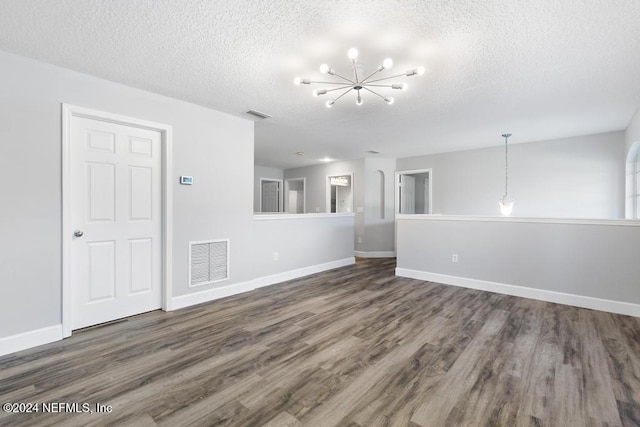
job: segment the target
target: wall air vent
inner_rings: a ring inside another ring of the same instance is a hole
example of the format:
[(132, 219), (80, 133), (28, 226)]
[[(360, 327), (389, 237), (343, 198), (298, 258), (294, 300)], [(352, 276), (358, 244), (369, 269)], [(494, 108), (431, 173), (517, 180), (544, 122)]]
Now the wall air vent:
[(271, 116), (265, 113), (260, 112), (256, 110), (251, 109), (247, 111), (246, 110), (245, 114), (251, 115), (260, 119), (266, 119), (271, 118)]
[(190, 242), (189, 259), (189, 277), (190, 275), (189, 287), (193, 287), (206, 285), (225, 280), (229, 278), (229, 239), (222, 239), (220, 240), (197, 242)]

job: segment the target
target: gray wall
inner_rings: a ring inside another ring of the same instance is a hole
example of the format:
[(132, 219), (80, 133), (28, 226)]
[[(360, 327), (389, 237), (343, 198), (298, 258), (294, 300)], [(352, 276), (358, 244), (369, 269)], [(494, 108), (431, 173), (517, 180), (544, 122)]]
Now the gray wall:
[[(174, 221), (173, 275), (174, 297), (190, 292), (187, 286), (188, 241), (215, 238), (231, 238), (231, 283), (251, 279), (251, 258), (246, 256), (251, 250), (253, 175), (253, 122), (190, 104), (6, 53), (0, 52), (0, 91), (2, 99), (0, 106), (0, 194), (2, 198), (0, 226), (0, 282), (3, 286), (3, 295), (0, 301), (0, 338), (61, 323), (61, 102), (167, 124), (173, 125)], [(195, 185), (179, 186), (178, 175), (194, 175)]]
[[(3, 296), (0, 300), (0, 339), (11, 339), (17, 335), (61, 324), (62, 297), (61, 206), (61, 104), (65, 103), (171, 125), (173, 132), (173, 277), (173, 296), (202, 302), (218, 288), (228, 289), (237, 284), (241, 290), (262, 277), (353, 257), (353, 216), (298, 222), (289, 225), (253, 220), (254, 177), (253, 152), (254, 131), (253, 122), (184, 102), (128, 87), (18, 56), (0, 52), (0, 92), (2, 96), (0, 107), (0, 193), (2, 197), (0, 225), (0, 281), (3, 285)], [(188, 242), (230, 238), (230, 279), (212, 285), (188, 288)], [(193, 175), (194, 186), (181, 186), (178, 182), (179, 175)], [(281, 261), (273, 262), (273, 251), (281, 253)]]
[[(354, 254), (353, 229), (354, 214), (318, 217), (311, 214), (281, 216), (276, 219), (272, 219), (268, 216), (254, 220), (253, 235), (255, 243), (253, 269), (255, 277), (263, 277), (283, 272), (290, 271), (325, 263), (353, 258)], [(278, 253), (278, 260), (274, 260), (274, 253)]]
[[(395, 193), (394, 180), (396, 165), (396, 160), (391, 158), (366, 158), (365, 163), (365, 178), (364, 189), (365, 193), (364, 226), (360, 236), (361, 242), (357, 245), (358, 250), (366, 253), (377, 252), (393, 252), (395, 248), (395, 230), (394, 201)], [(382, 189), (384, 189), (384, 198), (382, 201)], [(381, 181), (384, 176), (384, 182)]]
[[(422, 219), (398, 219), (398, 268), (519, 286), (630, 303), (640, 304), (640, 288), (637, 281), (640, 276), (640, 265), (637, 261), (640, 225), (565, 224), (538, 222), (517, 222), (510, 219), (497, 218), (492, 221), (477, 221), (471, 220), (426, 218)], [(458, 253), (458, 262), (453, 264), (451, 256)]]
[[(327, 213), (327, 176), (339, 175), (347, 173), (353, 173), (353, 208), (356, 213), (354, 225), (356, 235), (364, 233), (364, 218), (362, 213), (357, 213), (357, 209), (364, 206), (364, 187), (365, 183), (364, 170), (364, 160), (352, 161), (336, 162), (314, 166), (290, 169), (284, 171), (284, 179), (299, 178), (306, 177), (306, 209), (307, 213), (314, 213), (318, 212), (323, 213)], [(355, 247), (359, 251), (359, 245), (356, 239)]]
[[(391, 252), (395, 250), (394, 229), (394, 174), (396, 166), (396, 160), (391, 158), (367, 158), (354, 161), (338, 162), (307, 167), (284, 170), (285, 179), (306, 177), (306, 208), (308, 213), (316, 213), (316, 208), (321, 212), (326, 212), (326, 181), (329, 176), (353, 172), (353, 194), (355, 218), (354, 237), (356, 251), (361, 255), (377, 252)], [(381, 187), (384, 187), (384, 200), (381, 200)], [(379, 178), (384, 175), (384, 182)]]
[[(516, 199), (513, 216), (523, 216), (567, 218), (624, 218), (624, 131), (600, 134), (521, 144), (509, 143), (509, 194)], [(499, 215), (498, 202), (504, 192), (504, 141), (496, 143), (496, 147), (408, 158), (398, 159), (397, 170), (406, 170), (432, 168), (433, 204), (433, 213), (460, 215)]]

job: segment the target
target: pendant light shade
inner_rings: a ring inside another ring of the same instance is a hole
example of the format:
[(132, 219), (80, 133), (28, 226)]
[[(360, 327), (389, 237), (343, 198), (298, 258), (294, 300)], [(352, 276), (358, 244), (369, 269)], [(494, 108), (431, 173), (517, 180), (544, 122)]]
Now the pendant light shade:
[(515, 202), (514, 201), (506, 200), (502, 200), (499, 202), (500, 210), (502, 215), (507, 216), (511, 215)]

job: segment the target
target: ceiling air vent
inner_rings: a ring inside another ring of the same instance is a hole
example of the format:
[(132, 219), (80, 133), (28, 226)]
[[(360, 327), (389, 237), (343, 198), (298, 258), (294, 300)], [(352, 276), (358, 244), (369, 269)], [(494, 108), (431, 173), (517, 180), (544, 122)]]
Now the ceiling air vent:
[(266, 119), (271, 118), (271, 116), (265, 113), (260, 112), (256, 110), (251, 110), (253, 109), (246, 111), (245, 114), (251, 115), (260, 119)]

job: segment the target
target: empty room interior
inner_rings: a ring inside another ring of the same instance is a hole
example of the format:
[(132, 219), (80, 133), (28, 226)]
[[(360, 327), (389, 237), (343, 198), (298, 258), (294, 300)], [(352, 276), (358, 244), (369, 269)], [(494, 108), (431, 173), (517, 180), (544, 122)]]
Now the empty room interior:
[(149, 1), (7, 0), (0, 2), (0, 285), (0, 425), (263, 426), (639, 426), (640, 417), (640, 3), (634, 0), (446, 1), (356, 1), (212, 0)]

